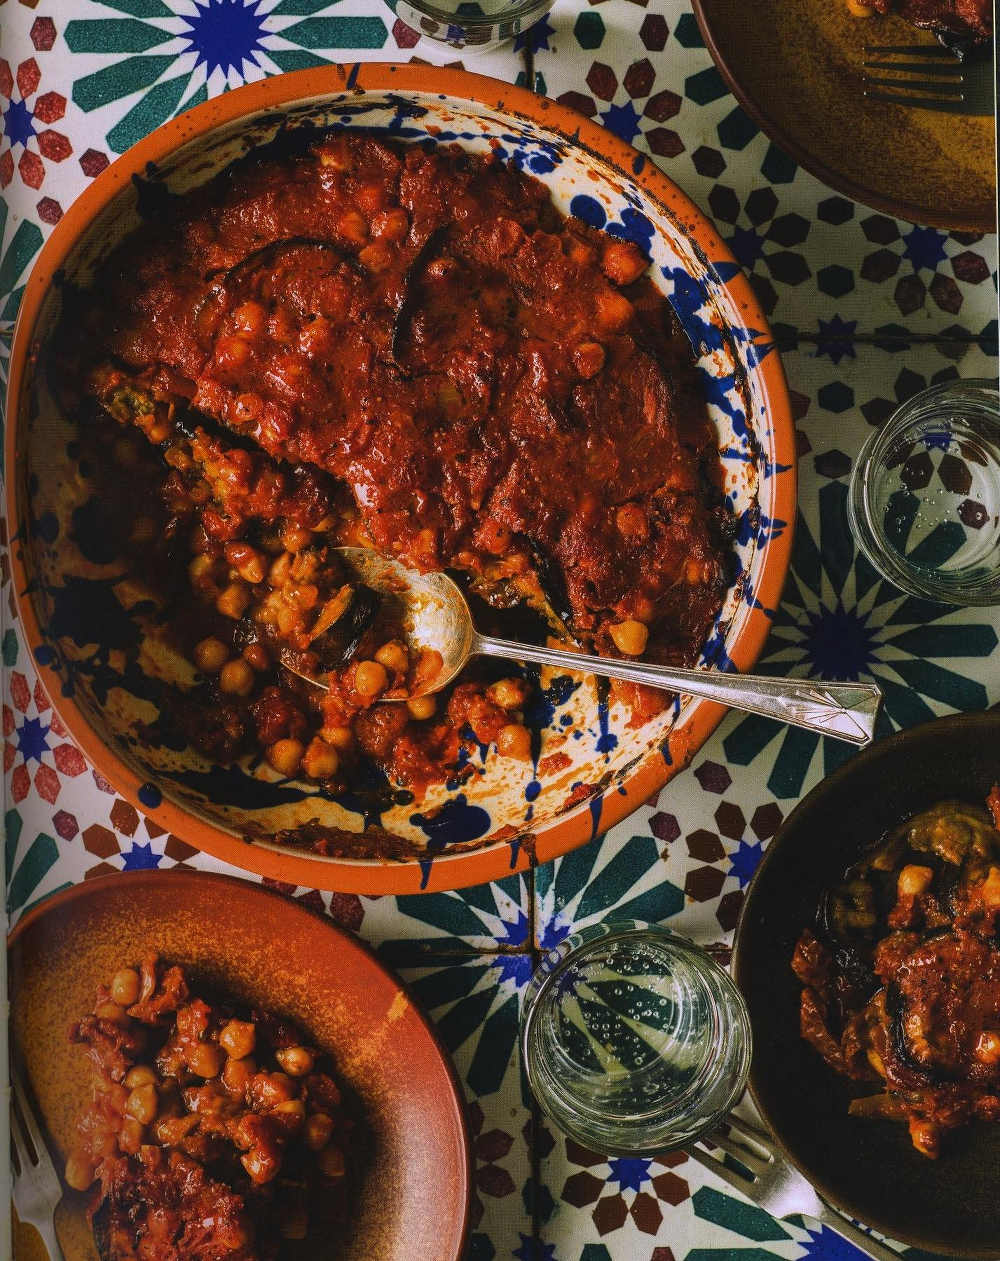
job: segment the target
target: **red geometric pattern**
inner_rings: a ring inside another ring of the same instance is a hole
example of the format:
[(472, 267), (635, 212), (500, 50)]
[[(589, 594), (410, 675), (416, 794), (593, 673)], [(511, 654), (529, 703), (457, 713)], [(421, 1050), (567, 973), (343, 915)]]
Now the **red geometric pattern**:
[[(32, 57), (19, 63), (14, 72), (6, 59), (0, 59), (0, 94), (6, 101), (0, 105), (6, 116), (4, 142), (5, 146), (0, 152), (0, 188), (6, 188), (13, 180), (16, 172), (23, 184), (36, 191), (42, 187), (46, 173), (45, 161), (59, 164), (72, 154), (72, 144), (63, 132), (52, 129), (51, 125), (62, 119), (66, 109), (66, 97), (59, 92), (49, 91), (36, 95), (41, 85), (42, 74), (37, 60)], [(31, 28), (32, 43), (38, 51), (49, 51), (55, 42), (56, 29), (51, 19), (39, 17)], [(37, 207), (44, 222), (55, 223), (61, 216), (62, 210), (56, 199), (44, 197)], [(19, 151), (15, 161), (15, 149)]]
[(2, 705), (3, 755), (4, 772), (11, 773), (11, 798), (14, 804), (22, 802), (32, 787), (44, 801), (54, 804), (60, 794), (60, 776), (75, 778), (87, 770), (87, 762), (78, 749), (66, 738), (68, 734), (58, 718), (51, 710), (51, 704), (40, 683), (36, 679), (33, 689), (24, 673), (12, 671), (9, 678), (10, 705)]

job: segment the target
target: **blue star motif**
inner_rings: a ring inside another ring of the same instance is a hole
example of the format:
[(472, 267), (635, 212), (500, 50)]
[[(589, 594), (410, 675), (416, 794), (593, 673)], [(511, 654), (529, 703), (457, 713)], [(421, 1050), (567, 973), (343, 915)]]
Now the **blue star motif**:
[(194, 51), (197, 55), (196, 65), (205, 64), (207, 77), (220, 68), (226, 75), (232, 69), (242, 76), (245, 61), (259, 65), (253, 53), (264, 49), (261, 39), (265, 32), (264, 19), (258, 12), (262, 0), (195, 0), (196, 14), (184, 18), (185, 25), (190, 29), (180, 34), (188, 43), (187, 51)]
[(521, 1246), (511, 1254), (520, 1261), (555, 1261), (555, 1244), (548, 1244), (519, 1232)]
[(515, 40), (514, 51), (518, 52), (530, 46), (533, 51), (545, 50), (550, 52), (549, 36), (555, 35), (555, 28), (549, 23), (547, 17), (543, 19), (528, 30), (517, 36)]
[(553, 949), (558, 945), (569, 935), (570, 931), (569, 925), (561, 923), (557, 913), (543, 922), (542, 929), (539, 939), (540, 949), (547, 950)]
[(529, 981), (534, 971), (534, 961), (531, 955), (527, 953), (521, 954), (496, 954), (491, 961), (491, 966), (499, 971), (498, 983), (501, 984), (512, 979), (519, 987)]
[(524, 944), (528, 938), (529, 926), (528, 918), (519, 908), (516, 913), (516, 918), (513, 922), (504, 920), (500, 932), (495, 936), (498, 944), (516, 947)]
[(761, 843), (749, 844), (740, 839), (737, 851), (730, 855), (730, 866), (728, 875), (737, 877), (741, 889), (746, 887), (753, 875), (761, 859), (763, 850)]
[(141, 845), (133, 842), (130, 850), (123, 854), (123, 870), (156, 869), (159, 865), (163, 856), (153, 851), (151, 844)]
[(630, 1157), (628, 1158), (611, 1158), (608, 1162), (610, 1171), (608, 1181), (618, 1181), (620, 1191), (629, 1190), (640, 1191), (645, 1182), (649, 1180), (650, 1159)]
[(640, 131), (639, 121), (641, 117), (630, 100), (623, 106), (612, 106), (600, 116), (608, 130), (629, 144)]
[(835, 680), (857, 680), (875, 660), (875, 637), (867, 622), (867, 617), (854, 610), (846, 610), (839, 600), (835, 608), (831, 609), (822, 604), (817, 613), (808, 613), (803, 646), (810, 666), (809, 673), (811, 677)]
[(807, 1258), (825, 1261), (859, 1261), (867, 1255), (860, 1249), (825, 1226), (821, 1226), (818, 1231), (807, 1227), (809, 1241), (802, 1243), (805, 1250), (800, 1261), (803, 1261)]
[(839, 315), (835, 315), (831, 321), (818, 320), (819, 330), (816, 353), (817, 357), (829, 356), (835, 366), (845, 357), (855, 358), (856, 354), (852, 339), (856, 331), (858, 321), (843, 321)]
[(26, 764), (32, 760), (41, 762), (43, 753), (51, 750), (46, 738), (50, 730), (49, 726), (45, 725), (38, 719), (26, 719), (21, 727), (17, 728), (17, 746)]
[(903, 256), (911, 261), (915, 272), (925, 268), (935, 272), (938, 264), (946, 259), (944, 245), (946, 234), (930, 227), (915, 226), (902, 238), (906, 243)]
[(728, 241), (733, 252), (741, 264), (747, 267), (752, 267), (755, 262), (764, 256), (765, 238), (752, 228), (736, 228)]
[(18, 145), (25, 147), (30, 139), (36, 135), (32, 112), (24, 101), (15, 101), (11, 100), (7, 109), (2, 115), (3, 125), (2, 130), (4, 135), (9, 139), (11, 146)]

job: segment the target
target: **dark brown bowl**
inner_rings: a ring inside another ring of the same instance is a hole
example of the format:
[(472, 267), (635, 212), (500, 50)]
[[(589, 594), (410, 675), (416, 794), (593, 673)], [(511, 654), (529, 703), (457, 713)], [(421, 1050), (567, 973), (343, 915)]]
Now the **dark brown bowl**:
[(931, 1161), (912, 1148), (905, 1124), (849, 1117), (850, 1084), (831, 1070), (799, 1035), (799, 984), (789, 965), (801, 929), (811, 925), (822, 889), (838, 881), (867, 845), (904, 817), (950, 797), (981, 803), (1000, 776), (1000, 710), (944, 718), (908, 730), (869, 747), (823, 781), (793, 811), (770, 845), (750, 887), (736, 936), (733, 972), (750, 1008), (754, 1041), (750, 1089), (758, 1109), (789, 1158), (831, 1204), (896, 1239), (932, 1251), (977, 1258), (1000, 1256), (1000, 1125), (979, 1123), (949, 1135), (941, 1158)]
[[(96, 986), (123, 964), (151, 951), (184, 966), (194, 982), (293, 1019), (333, 1060), (361, 1116), (358, 1133), (359, 1173), (352, 1221), (341, 1239), (327, 1242), (323, 1261), (456, 1261), (462, 1252), (467, 1220), (469, 1173), (463, 1102), (452, 1069), (432, 1030), (399, 983), (362, 944), (317, 914), (256, 884), (212, 873), (143, 871), (99, 879), (57, 894), (21, 920), (9, 940), (10, 1033), (46, 1128), (57, 1167), (66, 1159), (76, 1118), (88, 1100), (88, 1074), (82, 1050), (68, 1041), (69, 1026), (90, 1008)], [(84, 1261), (97, 1257), (85, 1215), (86, 1196), (68, 1192), (56, 1217), (66, 1258)]]

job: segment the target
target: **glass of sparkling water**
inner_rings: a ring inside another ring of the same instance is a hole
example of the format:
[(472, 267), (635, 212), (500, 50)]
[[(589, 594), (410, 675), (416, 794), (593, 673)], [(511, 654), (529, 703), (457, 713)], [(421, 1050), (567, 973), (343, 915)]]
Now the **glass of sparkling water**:
[(958, 605), (991, 605), (1000, 603), (1000, 396), (996, 380), (955, 380), (927, 389), (907, 401), (866, 442), (852, 470), (848, 501), (849, 522), (856, 541), (877, 572), (904, 591), (934, 601)]
[(455, 49), (470, 52), (487, 51), (498, 47), (520, 35), (544, 17), (552, 7), (554, 0), (393, 0), (392, 7), (400, 19), (414, 31), (427, 38)]
[(563, 1132), (590, 1149), (609, 1155), (649, 1155), (685, 1145), (717, 1126), (744, 1092), (751, 1056), (751, 1031), (744, 1000), (728, 974), (702, 949), (666, 928), (628, 921), (590, 927), (570, 937), (543, 959), (528, 988), (521, 1021), (521, 1047), (526, 1076), (540, 1106)]

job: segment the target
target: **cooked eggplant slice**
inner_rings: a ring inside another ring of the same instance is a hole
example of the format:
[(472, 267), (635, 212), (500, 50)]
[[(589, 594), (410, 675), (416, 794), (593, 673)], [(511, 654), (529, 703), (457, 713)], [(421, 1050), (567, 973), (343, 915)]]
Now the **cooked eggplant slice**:
[(344, 607), (328, 627), (324, 628), (310, 643), (310, 651), (316, 655), (323, 671), (330, 671), (346, 665), (356, 652), (364, 634), (373, 624), (381, 606), (382, 599), (376, 592), (360, 582), (351, 588), (349, 597), (344, 602)]

